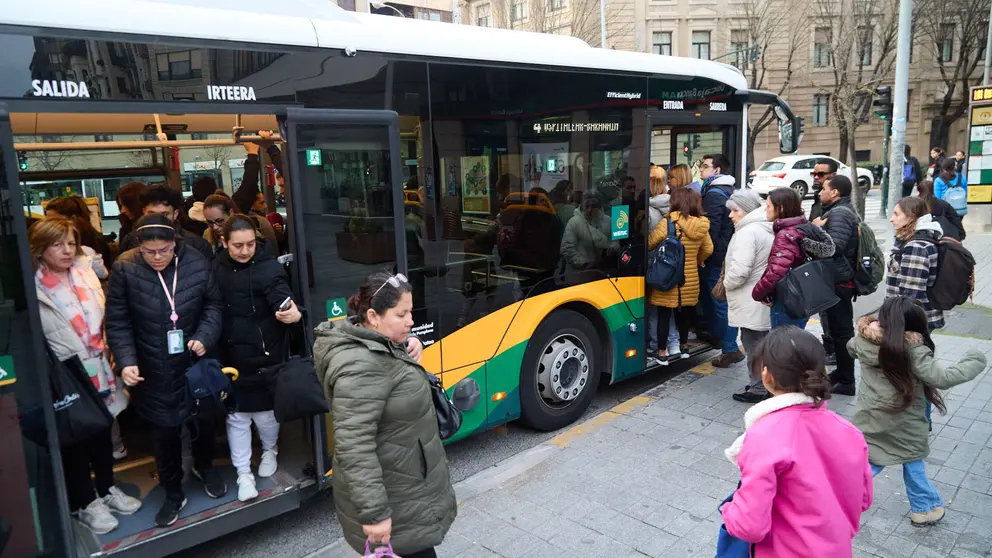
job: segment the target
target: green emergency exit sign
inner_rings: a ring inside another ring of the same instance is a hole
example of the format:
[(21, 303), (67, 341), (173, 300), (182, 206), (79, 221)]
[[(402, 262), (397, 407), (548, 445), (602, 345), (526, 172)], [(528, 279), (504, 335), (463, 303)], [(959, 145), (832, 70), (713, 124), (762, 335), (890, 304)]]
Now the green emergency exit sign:
[(4, 386), (12, 384), (16, 382), (16, 375), (14, 367), (14, 363), (12, 357), (7, 355), (0, 355), (0, 386)]
[(307, 166), (322, 166), (322, 155), (320, 149), (306, 149)]

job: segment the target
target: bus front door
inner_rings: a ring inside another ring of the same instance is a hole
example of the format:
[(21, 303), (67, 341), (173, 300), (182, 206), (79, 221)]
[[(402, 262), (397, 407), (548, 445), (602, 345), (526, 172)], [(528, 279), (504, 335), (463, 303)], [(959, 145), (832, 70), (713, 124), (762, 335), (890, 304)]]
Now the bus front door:
[[(298, 263), (293, 285), (302, 296), (308, 319), (307, 336), (308, 346), (312, 346), (313, 329), (323, 320), (337, 321), (347, 318), (346, 300), (356, 292), (366, 277), (374, 272), (406, 273), (405, 237), (401, 219), (404, 209), (401, 180), (399, 122), (397, 114), (391, 111), (335, 110), (290, 108), (283, 124), (288, 143), (289, 187), (287, 191), (288, 225), (292, 251)], [(313, 418), (312, 427), (316, 474), (321, 484), (329, 481), (332, 472), (330, 459), (333, 437), (331, 416)]]

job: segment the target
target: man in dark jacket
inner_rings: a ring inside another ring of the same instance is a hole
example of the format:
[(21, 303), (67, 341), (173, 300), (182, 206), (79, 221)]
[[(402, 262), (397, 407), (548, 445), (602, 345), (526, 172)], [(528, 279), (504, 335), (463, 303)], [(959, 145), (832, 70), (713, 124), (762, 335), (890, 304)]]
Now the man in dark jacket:
[[(824, 210), (819, 197), (824, 183), (836, 176), (838, 166), (834, 159), (824, 158), (817, 161), (813, 171), (813, 186), (814, 202), (810, 211), (809, 220), (812, 221), (823, 216)], [(819, 315), (823, 332), (822, 341), (827, 357), (827, 365), (836, 365), (835, 346), (829, 334), (827, 313), (822, 311)]]
[(825, 211), (823, 217), (814, 221), (816, 225), (823, 227), (833, 240), (836, 248), (832, 259), (836, 293), (840, 300), (837, 304), (826, 311), (828, 333), (836, 348), (837, 369), (829, 375), (833, 386), (833, 393), (854, 396), (855, 390), (854, 361), (846, 349), (847, 343), (854, 335), (853, 299), (855, 288), (853, 281), (857, 254), (860, 220), (851, 203), (852, 182), (847, 176), (838, 175), (825, 183), (820, 193), (820, 199)]
[[(186, 229), (181, 227), (179, 223), (179, 214), (183, 204), (181, 194), (166, 186), (147, 187), (140, 195), (140, 205), (143, 215), (162, 215), (168, 218), (173, 224), (177, 226), (183, 240), (187, 245), (203, 254), (210, 262), (213, 258), (214, 252), (209, 243), (202, 236), (198, 236)], [(120, 243), (120, 253), (139, 247), (137, 239), (134, 234), (128, 234)]]
[(810, 211), (809, 220), (819, 219), (823, 214), (823, 207), (819, 198), (820, 193), (823, 187), (823, 183), (832, 178), (836, 175), (838, 168), (836, 161), (828, 158), (824, 158), (817, 161), (814, 167), (813, 174), (813, 188), (814, 202)]
[(734, 225), (730, 218), (730, 211), (726, 204), (736, 188), (735, 178), (729, 174), (732, 170), (731, 163), (724, 154), (705, 155), (701, 168), (701, 177), (704, 181), (702, 189), (702, 198), (703, 208), (710, 222), (709, 232), (715, 251), (706, 261), (699, 275), (705, 279), (705, 288), (701, 288), (700, 299), (713, 337), (719, 340), (722, 354), (711, 362), (715, 367), (728, 367), (743, 360), (745, 356), (739, 349), (737, 342), (738, 330), (728, 325), (728, 302), (714, 299), (710, 293), (719, 280), (729, 244), (734, 232)]
[(913, 191), (924, 177), (921, 165), (918, 159), (911, 154), (911, 147), (907, 143), (904, 150), (904, 159), (903, 166), (900, 170), (903, 178), (902, 187), (902, 197), (911, 196)]

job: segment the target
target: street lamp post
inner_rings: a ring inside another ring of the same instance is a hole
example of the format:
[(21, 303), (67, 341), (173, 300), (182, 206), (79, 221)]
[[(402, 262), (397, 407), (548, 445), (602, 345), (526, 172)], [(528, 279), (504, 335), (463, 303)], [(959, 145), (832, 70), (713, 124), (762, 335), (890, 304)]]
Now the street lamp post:
[(369, 5), (373, 8), (378, 10), (385, 8), (389, 8), (401, 17), (407, 17), (402, 12), (395, 7), (380, 0), (370, 0)]

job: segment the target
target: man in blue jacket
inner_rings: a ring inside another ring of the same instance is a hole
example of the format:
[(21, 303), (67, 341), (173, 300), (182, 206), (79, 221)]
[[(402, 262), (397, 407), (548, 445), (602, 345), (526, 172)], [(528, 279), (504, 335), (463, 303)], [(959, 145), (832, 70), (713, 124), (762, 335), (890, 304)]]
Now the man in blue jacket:
[(730, 212), (726, 204), (736, 188), (736, 179), (728, 173), (732, 171), (730, 160), (723, 154), (705, 155), (700, 170), (703, 181), (702, 194), (703, 208), (710, 222), (709, 233), (714, 246), (714, 252), (705, 262), (700, 274), (705, 280), (705, 288), (701, 289), (700, 301), (703, 305), (710, 331), (719, 344), (722, 354), (711, 362), (715, 367), (726, 368), (746, 358), (737, 345), (738, 330), (728, 326), (728, 302), (714, 299), (710, 293), (719, 280), (730, 240), (734, 232), (734, 225), (730, 218)]

